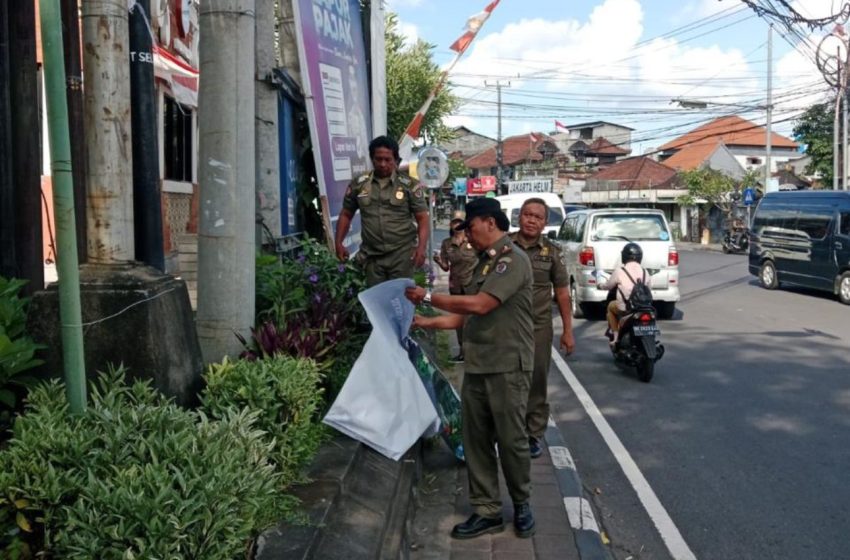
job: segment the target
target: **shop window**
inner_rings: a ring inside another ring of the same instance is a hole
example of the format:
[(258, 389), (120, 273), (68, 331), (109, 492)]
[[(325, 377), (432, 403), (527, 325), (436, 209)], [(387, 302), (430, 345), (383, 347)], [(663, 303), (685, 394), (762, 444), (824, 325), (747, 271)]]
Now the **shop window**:
[(193, 110), (181, 105), (166, 95), (164, 106), (164, 119), (163, 154), (166, 180), (192, 183), (193, 179)]

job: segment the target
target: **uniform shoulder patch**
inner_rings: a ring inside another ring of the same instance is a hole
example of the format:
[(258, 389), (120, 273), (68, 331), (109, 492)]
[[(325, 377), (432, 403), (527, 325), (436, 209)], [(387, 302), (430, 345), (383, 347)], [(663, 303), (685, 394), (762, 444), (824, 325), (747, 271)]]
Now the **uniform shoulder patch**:
[(501, 254), (506, 254), (512, 251), (512, 247), (510, 244), (506, 244), (508, 245), (503, 246), (501, 250)]
[(417, 184), (413, 187), (412, 191), (413, 195), (417, 198), (423, 198), (424, 194), (424, 189), (421, 184)]
[(398, 181), (404, 185), (411, 185), (411, 178), (405, 175), (398, 175), (397, 177)]
[(368, 180), (371, 176), (371, 173), (365, 173), (357, 178), (356, 182), (358, 183), (356, 184), (361, 184)]
[(508, 264), (503, 260), (496, 264), (496, 266), (494, 270), (496, 274), (502, 274), (507, 270)]

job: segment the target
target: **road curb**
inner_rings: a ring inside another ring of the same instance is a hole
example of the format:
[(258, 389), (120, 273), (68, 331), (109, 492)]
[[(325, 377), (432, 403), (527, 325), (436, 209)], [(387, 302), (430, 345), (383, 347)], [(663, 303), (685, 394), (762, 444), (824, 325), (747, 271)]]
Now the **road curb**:
[(555, 470), (556, 478), (566, 511), (573, 531), (577, 549), (582, 560), (611, 560), (611, 555), (607, 547), (603, 544), (598, 524), (589, 501), (584, 496), (582, 484), (573, 459), (561, 433), (554, 419), (550, 416), (545, 434), (545, 438), (553, 466)]

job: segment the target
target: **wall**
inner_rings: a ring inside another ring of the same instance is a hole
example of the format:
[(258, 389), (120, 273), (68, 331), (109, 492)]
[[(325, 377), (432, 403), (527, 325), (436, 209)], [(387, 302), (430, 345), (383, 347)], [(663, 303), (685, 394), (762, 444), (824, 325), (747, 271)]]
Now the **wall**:
[(482, 152), (496, 145), (496, 141), (487, 137), (472, 133), (442, 143), (441, 146), (447, 153), (461, 152), (463, 158), (467, 158)]

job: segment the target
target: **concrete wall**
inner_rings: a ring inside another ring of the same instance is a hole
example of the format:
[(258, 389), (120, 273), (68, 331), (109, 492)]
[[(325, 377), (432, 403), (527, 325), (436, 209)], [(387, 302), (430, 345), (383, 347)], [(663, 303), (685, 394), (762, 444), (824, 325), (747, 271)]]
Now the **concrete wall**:
[(741, 179), (745, 174), (745, 170), (739, 160), (727, 149), (721, 146), (709, 158), (706, 166), (712, 169), (723, 173), (735, 179)]
[[(729, 146), (729, 150), (739, 162), (744, 169), (751, 169), (763, 166), (766, 155), (766, 149), (758, 147), (743, 147)], [(790, 148), (779, 148), (773, 147), (771, 153), (771, 172), (777, 171), (779, 165), (793, 159), (799, 158), (802, 155), (796, 149)], [(762, 161), (758, 164), (748, 163), (748, 158), (758, 157)]]
[(497, 141), (477, 134), (466, 134), (455, 139), (441, 143), (441, 147), (449, 153), (456, 152), (462, 152), (464, 158), (470, 157), (486, 150), (496, 145)]

